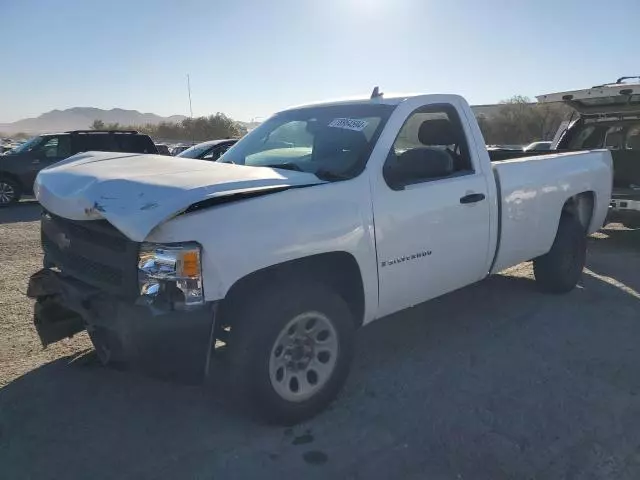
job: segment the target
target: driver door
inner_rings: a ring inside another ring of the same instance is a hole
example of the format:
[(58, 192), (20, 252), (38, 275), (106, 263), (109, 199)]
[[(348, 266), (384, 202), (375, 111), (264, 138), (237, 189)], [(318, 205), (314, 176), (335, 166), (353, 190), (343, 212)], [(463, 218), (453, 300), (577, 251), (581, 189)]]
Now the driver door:
[[(480, 169), (477, 154), (467, 140), (469, 136), (461, 119), (465, 118), (454, 104), (424, 104), (408, 114), (387, 156), (380, 176), (374, 180), (374, 217), (379, 277), (379, 317), (410, 307), (477, 281), (487, 275), (489, 263), (490, 221), (489, 193), (486, 179)], [(447, 169), (431, 177), (420, 175), (424, 165), (409, 166), (401, 184), (393, 183), (385, 172), (390, 170), (396, 162), (410, 162), (422, 150), (432, 150), (438, 156), (447, 155)]]

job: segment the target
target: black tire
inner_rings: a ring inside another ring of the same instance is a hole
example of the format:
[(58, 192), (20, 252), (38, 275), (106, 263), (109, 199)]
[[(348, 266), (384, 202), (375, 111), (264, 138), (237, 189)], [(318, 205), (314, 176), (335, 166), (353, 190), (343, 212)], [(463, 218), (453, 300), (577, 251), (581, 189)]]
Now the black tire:
[(0, 177), (0, 207), (4, 207), (12, 205), (18, 202), (22, 195), (22, 189), (20, 184), (11, 178), (5, 177)]
[(543, 292), (558, 294), (566, 293), (575, 288), (581, 276), (586, 260), (587, 242), (585, 229), (577, 218), (573, 215), (563, 214), (561, 218), (553, 245), (548, 253), (533, 260), (534, 276), (539, 287)]
[[(261, 420), (271, 424), (291, 425), (312, 417), (324, 410), (335, 398), (345, 383), (353, 357), (355, 326), (349, 307), (341, 297), (324, 285), (306, 282), (301, 284), (279, 285), (266, 289), (244, 306), (236, 310), (231, 328), (228, 354), (230, 383), (238, 400)], [(271, 379), (270, 360), (276, 346), (276, 342), (290, 322), (306, 312), (318, 312), (330, 320), (336, 334), (338, 347), (334, 367), (319, 390), (305, 400), (293, 401), (285, 399), (277, 392)]]

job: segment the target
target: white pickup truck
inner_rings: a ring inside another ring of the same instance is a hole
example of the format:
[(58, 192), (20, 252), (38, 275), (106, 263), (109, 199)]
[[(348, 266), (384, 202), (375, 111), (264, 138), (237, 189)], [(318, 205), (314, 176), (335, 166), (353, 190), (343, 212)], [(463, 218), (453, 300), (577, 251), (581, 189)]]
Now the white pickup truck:
[(371, 98), (298, 107), (278, 113), (243, 138), (217, 162), (161, 156), (88, 152), (74, 156), (42, 171), (37, 178), (35, 192), (43, 207), (42, 232), (45, 268), (30, 277), (28, 295), (36, 299), (34, 322), (44, 346), (87, 329), (102, 360), (123, 361), (157, 372), (208, 375), (213, 361), (227, 365), (233, 389), (269, 421), (292, 423), (314, 415), (329, 404), (344, 384), (353, 354), (355, 331), (364, 324), (476, 282), (519, 262), (533, 260), (536, 279), (542, 289), (556, 294), (570, 291), (579, 280), (586, 256), (586, 235), (600, 228), (606, 216), (612, 187), (611, 155), (607, 150), (554, 154), (492, 163), (480, 131), (467, 101), (456, 95), (427, 95), (387, 98), (374, 93)]

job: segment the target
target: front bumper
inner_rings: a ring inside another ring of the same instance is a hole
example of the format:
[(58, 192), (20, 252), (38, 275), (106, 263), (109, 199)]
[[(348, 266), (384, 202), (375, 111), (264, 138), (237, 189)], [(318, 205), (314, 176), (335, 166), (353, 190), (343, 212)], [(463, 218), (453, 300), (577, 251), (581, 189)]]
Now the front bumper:
[(100, 358), (105, 362), (123, 363), (155, 376), (175, 378), (190, 381), (202, 380), (207, 373), (213, 344), (216, 303), (207, 303), (197, 310), (179, 311), (158, 308), (151, 305), (138, 305), (121, 299), (53, 270), (44, 268), (30, 277), (27, 295), (36, 300), (33, 322), (44, 347), (86, 329), (90, 336)]

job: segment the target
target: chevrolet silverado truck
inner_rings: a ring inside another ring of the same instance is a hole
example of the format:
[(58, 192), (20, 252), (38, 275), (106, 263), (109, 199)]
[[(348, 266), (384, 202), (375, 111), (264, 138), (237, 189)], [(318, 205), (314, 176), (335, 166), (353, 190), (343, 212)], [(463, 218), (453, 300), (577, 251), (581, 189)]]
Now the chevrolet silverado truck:
[(586, 255), (586, 236), (600, 228), (608, 210), (612, 183), (611, 156), (607, 150), (554, 154), (492, 162), (474, 115), (463, 97), (452, 95), (385, 97), (375, 91), (370, 98), (297, 107), (277, 113), (247, 135), (215, 162), (150, 155), (82, 153), (39, 172), (35, 192), (43, 208), (41, 223), (45, 267), (31, 277), (27, 295), (36, 299), (34, 323), (44, 347), (86, 329), (103, 362), (122, 362), (145, 369), (180, 375), (194, 372), (214, 382), (221, 363), (234, 393), (267, 421), (291, 424), (317, 414), (335, 398), (346, 380), (354, 352), (354, 333), (365, 324), (481, 280), (512, 265), (533, 259), (536, 282), (545, 292), (567, 293), (579, 282)]
[(611, 151), (614, 174), (610, 214), (612, 218), (636, 224), (640, 221), (640, 88), (639, 77), (621, 77), (613, 83), (591, 87), (586, 89), (547, 94), (537, 97), (540, 103), (564, 102), (573, 108), (577, 113), (568, 124), (557, 133), (552, 149), (559, 151), (606, 148)]

